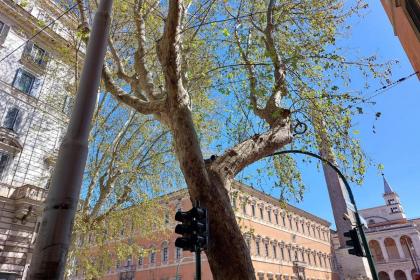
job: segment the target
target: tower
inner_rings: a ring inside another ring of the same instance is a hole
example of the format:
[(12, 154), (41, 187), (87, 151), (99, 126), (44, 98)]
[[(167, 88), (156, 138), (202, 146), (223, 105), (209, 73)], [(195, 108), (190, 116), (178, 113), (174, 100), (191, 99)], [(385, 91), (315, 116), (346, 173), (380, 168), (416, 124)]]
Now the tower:
[(395, 220), (406, 219), (406, 218), (403, 207), (400, 203), (399, 195), (395, 192), (393, 190), (387, 181), (384, 175), (382, 173), (384, 185), (384, 191), (383, 196), (387, 210), (387, 213), (389, 220)]

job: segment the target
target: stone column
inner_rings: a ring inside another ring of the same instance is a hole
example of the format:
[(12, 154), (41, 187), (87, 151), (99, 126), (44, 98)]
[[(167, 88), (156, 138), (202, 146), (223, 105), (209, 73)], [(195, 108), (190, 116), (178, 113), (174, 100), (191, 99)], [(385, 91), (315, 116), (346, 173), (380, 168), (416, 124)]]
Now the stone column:
[(411, 273), (411, 269), (405, 269), (404, 271), (406, 275), (407, 280), (413, 280), (412, 274)]
[(406, 256), (402, 247), (399, 237), (395, 237), (396, 241), (395, 240), (396, 244), (400, 257), (400, 259), (405, 259), (410, 257), (408, 256)]
[(389, 257), (385, 246), (384, 244), (384, 240), (382, 239), (377, 241), (379, 242), (382, 253), (385, 260), (387, 262), (389, 261)]
[(394, 273), (394, 271), (392, 270), (388, 272), (387, 270), (387, 272), (390, 278), (390, 280), (395, 280)]

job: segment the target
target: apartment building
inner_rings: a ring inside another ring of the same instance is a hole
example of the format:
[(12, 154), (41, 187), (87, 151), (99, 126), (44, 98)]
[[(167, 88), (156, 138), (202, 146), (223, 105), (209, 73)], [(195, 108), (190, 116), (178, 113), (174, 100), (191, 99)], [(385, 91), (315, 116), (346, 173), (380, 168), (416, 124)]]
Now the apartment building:
[(27, 1), (0, 0), (0, 279), (19, 279), (24, 278), (30, 262), (33, 245), (39, 225), (39, 218), (43, 202), (46, 197), (49, 181), (60, 141), (68, 123), (68, 114), (71, 104), (75, 72), (74, 60), (82, 60), (82, 53), (73, 51), (74, 35), (69, 28), (76, 30), (77, 24), (70, 11), (52, 1), (47, 0)]
[[(330, 223), (305, 211), (287, 204), (282, 206), (278, 200), (262, 192), (236, 181), (230, 191), (232, 205), (235, 210), (238, 221), (251, 254), (257, 280), (281, 280), (304, 279), (316, 280), (337, 279), (336, 262), (331, 244)], [(173, 233), (176, 223), (173, 218), (177, 210), (188, 211), (192, 206), (186, 190), (180, 190), (170, 195), (168, 205), (171, 210), (167, 215), (166, 220), (168, 227), (172, 233), (158, 241), (145, 240), (138, 236), (130, 237), (149, 250), (147, 255), (140, 256), (129, 256), (125, 259), (115, 260), (102, 279), (122, 279), (126, 280), (135, 279), (160, 280), (187, 279), (194, 279), (195, 267), (195, 258), (193, 253), (185, 252), (174, 246), (175, 240), (179, 236)], [(212, 279), (209, 265), (204, 252), (202, 258), (202, 280), (208, 280)], [(72, 279), (84, 279), (83, 268), (79, 268), (78, 275), (73, 275)], [(229, 265), (229, 259), (225, 263)]]

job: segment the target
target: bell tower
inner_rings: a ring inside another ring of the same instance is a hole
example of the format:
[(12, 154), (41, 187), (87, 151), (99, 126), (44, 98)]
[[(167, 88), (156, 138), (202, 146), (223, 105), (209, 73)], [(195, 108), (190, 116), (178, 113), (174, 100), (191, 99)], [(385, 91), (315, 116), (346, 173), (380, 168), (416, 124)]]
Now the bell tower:
[(382, 173), (384, 185), (384, 192), (383, 196), (385, 203), (389, 220), (405, 219), (406, 218), (403, 207), (400, 203), (400, 199), (397, 193), (393, 191), (393, 190), (387, 181), (384, 175)]

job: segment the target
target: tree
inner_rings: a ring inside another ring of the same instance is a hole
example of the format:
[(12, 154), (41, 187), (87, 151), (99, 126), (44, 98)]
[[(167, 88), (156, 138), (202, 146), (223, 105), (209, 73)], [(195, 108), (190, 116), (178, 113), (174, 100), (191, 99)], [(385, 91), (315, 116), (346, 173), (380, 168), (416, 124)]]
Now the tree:
[(165, 197), (155, 198), (162, 194), (163, 186), (166, 193), (176, 185), (178, 173), (172, 171), (176, 162), (170, 152), (171, 148), (168, 130), (157, 126), (151, 117), (138, 114), (122, 107), (105, 93), (100, 99), (94, 120), (94, 124), (90, 138), (90, 148), (82, 192), (81, 202), (76, 217), (73, 234), (73, 243), (69, 256), (68, 274), (75, 273), (74, 265), (83, 270), (85, 276), (89, 279), (99, 277), (113, 266), (115, 260), (125, 260), (130, 256), (137, 258), (148, 253), (148, 249), (140, 246), (134, 239), (138, 233), (144, 238), (153, 239), (157, 232), (163, 235), (168, 233), (164, 220), (166, 210)]
[[(170, 132), (173, 148), (192, 201), (199, 200), (209, 211), (211, 240), (206, 252), (214, 279), (256, 279), (250, 256), (229, 201), (228, 191), (235, 176), (248, 166), (287, 145), (297, 146), (303, 149), (315, 149), (317, 144), (316, 129), (326, 131), (328, 140), (340, 163), (350, 168), (355, 180), (360, 180), (364, 170), (364, 158), (357, 140), (349, 133), (352, 115), (358, 112), (359, 105), (368, 101), (363, 95), (349, 91), (349, 84), (357, 69), (366, 80), (372, 77), (386, 78), (389, 73), (388, 65), (377, 64), (375, 56), (361, 58), (343, 57), (345, 51), (336, 44), (341, 33), (348, 29), (347, 21), (367, 7), (360, 1), (350, 4), (343, 1), (273, 1), (191, 1), (173, 0), (169, 1), (123, 0), (115, 3), (109, 51), (102, 75), (104, 88), (120, 103), (141, 114), (153, 116), (156, 121)], [(281, 179), (279, 187), (293, 192), (298, 197), (302, 195), (303, 185), (295, 180), (298, 175), (295, 164), (291, 158), (285, 157), (268, 161)], [(310, 126), (304, 135), (294, 135), (296, 120), (302, 120)], [(87, 27), (86, 8), (79, 1), (81, 26)], [(209, 155), (209, 151), (222, 151), (219, 155), (204, 159), (203, 150)], [(215, 125), (221, 127), (220, 134), (209, 133)], [(210, 139), (214, 147), (204, 145), (203, 141)], [(230, 259), (227, 267), (225, 259)]]

